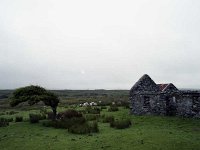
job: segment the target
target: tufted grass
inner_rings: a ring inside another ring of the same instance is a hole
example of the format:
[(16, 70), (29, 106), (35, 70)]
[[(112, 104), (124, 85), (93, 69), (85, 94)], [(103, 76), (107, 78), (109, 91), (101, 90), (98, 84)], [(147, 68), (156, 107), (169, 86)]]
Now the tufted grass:
[[(99, 133), (90, 134), (86, 135), (80, 135), (69, 133), (66, 129), (61, 129), (49, 128), (42, 126), (42, 121), (38, 124), (31, 124), (27, 121), (17, 123), (13, 122), (7, 127), (0, 127), (0, 142), (1, 150), (21, 150), (25, 149), (34, 150), (42, 149), (47, 150), (92, 150), (96, 149), (113, 150), (177, 150), (200, 150), (200, 120), (196, 119), (184, 119), (176, 117), (148, 116), (138, 116), (128, 115), (130, 110), (120, 107), (119, 111), (113, 112), (108, 112), (105, 108), (101, 113), (102, 116), (104, 114), (108, 116), (112, 115), (116, 118), (130, 118), (133, 124), (130, 128), (124, 129), (118, 129), (110, 128), (109, 123), (105, 123), (99, 122)], [(14, 117), (17, 115), (23, 116), (25, 119), (28, 118), (28, 114), (31, 112), (35, 112), (36, 110), (32, 111), (21, 111), (17, 114), (9, 115), (3, 115), (0, 117)], [(59, 108), (60, 112), (64, 110), (64, 108)]]

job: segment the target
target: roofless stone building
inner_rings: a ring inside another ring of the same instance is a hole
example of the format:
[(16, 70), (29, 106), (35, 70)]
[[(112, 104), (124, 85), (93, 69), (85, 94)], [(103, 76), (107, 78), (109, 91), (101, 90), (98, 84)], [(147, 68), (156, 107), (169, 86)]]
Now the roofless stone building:
[(172, 83), (164, 84), (157, 84), (146, 74), (139, 79), (131, 89), (130, 91), (131, 113), (136, 115), (151, 114), (161, 115), (178, 116), (191, 117), (200, 118), (200, 92), (198, 91), (191, 91), (187, 90), (187, 91), (177, 89)]

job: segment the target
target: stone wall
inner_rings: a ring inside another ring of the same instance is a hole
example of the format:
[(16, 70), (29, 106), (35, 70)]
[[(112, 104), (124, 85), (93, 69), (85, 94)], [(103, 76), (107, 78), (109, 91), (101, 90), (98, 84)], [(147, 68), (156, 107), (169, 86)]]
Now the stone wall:
[(181, 95), (177, 100), (177, 113), (178, 111), (177, 115), (179, 116), (188, 117), (200, 118), (200, 93), (198, 92), (194, 92), (190, 91), (188, 92), (182, 92)]
[(146, 114), (150, 114), (165, 115), (166, 106), (164, 102), (160, 99), (160, 95), (156, 94), (136, 94), (131, 97), (130, 96), (131, 102), (131, 110), (133, 114), (141, 115)]
[[(175, 115), (183, 117), (191, 117), (200, 118), (200, 95), (194, 95), (190, 93), (185, 94), (185, 93), (174, 94), (170, 95), (165, 93), (160, 93), (150, 94), (144, 93), (146, 94), (137, 94), (133, 95), (130, 97), (131, 105), (131, 112), (132, 114), (141, 115), (147, 114), (164, 115), (175, 116)], [(149, 101), (149, 104), (148, 102), (144, 101)]]
[(200, 92), (198, 91), (180, 91), (172, 84), (168, 84), (168, 87), (163, 91), (159, 91), (159, 87), (155, 83), (148, 75), (143, 75), (139, 80), (131, 89), (130, 92), (130, 96), (131, 112), (132, 114), (141, 115), (146, 114), (167, 115), (172, 116), (191, 117), (200, 118)]

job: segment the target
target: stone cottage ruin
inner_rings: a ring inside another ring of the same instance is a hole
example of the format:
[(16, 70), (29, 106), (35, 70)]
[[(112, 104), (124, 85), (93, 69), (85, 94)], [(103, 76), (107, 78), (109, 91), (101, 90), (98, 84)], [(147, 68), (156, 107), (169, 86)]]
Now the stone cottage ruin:
[(159, 115), (178, 116), (191, 117), (200, 118), (200, 92), (198, 91), (182, 90), (177, 89), (172, 83), (162, 84), (156, 84), (149, 76), (145, 74), (139, 79), (131, 89), (130, 91), (131, 113), (134, 114), (140, 115), (145, 114), (154, 114)]

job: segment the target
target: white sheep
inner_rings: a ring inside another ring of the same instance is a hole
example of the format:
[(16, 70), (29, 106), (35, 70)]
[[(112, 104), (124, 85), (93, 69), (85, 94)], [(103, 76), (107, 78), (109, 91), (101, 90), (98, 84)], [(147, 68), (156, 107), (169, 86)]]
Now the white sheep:
[(83, 103), (83, 106), (89, 106), (89, 104), (90, 103), (87, 102)]
[(97, 103), (93, 102), (92, 103), (91, 101), (90, 106), (97, 106)]

